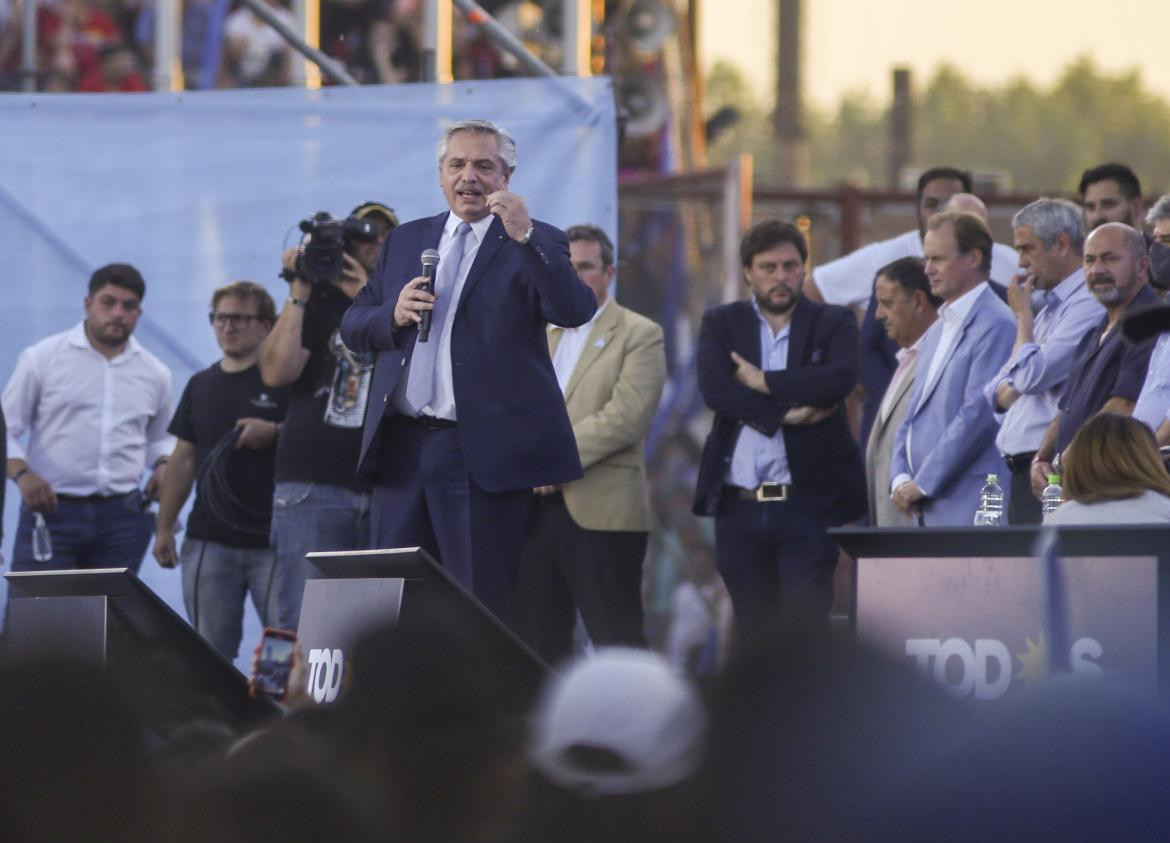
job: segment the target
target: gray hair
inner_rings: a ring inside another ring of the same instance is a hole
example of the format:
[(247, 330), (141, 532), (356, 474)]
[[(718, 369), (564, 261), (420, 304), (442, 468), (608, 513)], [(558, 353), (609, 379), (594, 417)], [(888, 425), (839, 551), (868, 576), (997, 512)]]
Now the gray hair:
[(1147, 213), (1144, 220), (1147, 225), (1154, 225), (1158, 220), (1170, 218), (1170, 193), (1160, 197), (1151, 207)]
[(498, 139), (500, 158), (506, 172), (510, 174), (515, 170), (517, 163), (517, 152), (515, 140), (506, 130), (490, 121), (477, 119), (469, 119), (455, 122), (446, 127), (438, 142), (437, 151), (437, 158), (440, 166), (447, 153), (449, 143), (452, 136), (462, 131), (467, 131), (492, 135)]
[(1063, 199), (1040, 198), (1023, 207), (1012, 217), (1012, 228), (1029, 227), (1047, 250), (1051, 248), (1058, 235), (1065, 234), (1069, 241), (1070, 245), (1077, 254), (1082, 254), (1085, 237), (1083, 216), (1081, 208), (1071, 201)]

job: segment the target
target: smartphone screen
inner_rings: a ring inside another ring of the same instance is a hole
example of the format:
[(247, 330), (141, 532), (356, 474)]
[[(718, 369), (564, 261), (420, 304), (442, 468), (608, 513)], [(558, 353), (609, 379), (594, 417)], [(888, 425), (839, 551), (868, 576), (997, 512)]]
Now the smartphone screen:
[(261, 644), (255, 679), (255, 689), (257, 694), (279, 699), (286, 695), (296, 642), (293, 638), (279, 637), (266, 631)]

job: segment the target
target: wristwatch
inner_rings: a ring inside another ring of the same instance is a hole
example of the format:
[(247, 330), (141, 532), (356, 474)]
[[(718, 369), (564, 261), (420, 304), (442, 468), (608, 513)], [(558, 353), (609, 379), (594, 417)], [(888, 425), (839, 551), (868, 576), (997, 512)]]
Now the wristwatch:
[(535, 227), (534, 224), (530, 224), (529, 228), (522, 237), (517, 241), (523, 244), (527, 244), (530, 240), (534, 232)]
[(307, 304), (307, 299), (303, 299), (295, 297), (290, 295), (286, 300), (286, 303), (304, 309)]

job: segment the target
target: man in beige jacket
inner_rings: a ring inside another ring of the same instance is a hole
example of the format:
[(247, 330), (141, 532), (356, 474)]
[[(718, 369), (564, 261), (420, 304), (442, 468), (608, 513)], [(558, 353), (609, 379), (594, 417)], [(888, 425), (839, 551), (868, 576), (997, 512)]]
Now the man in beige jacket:
[(651, 523), (643, 455), (646, 434), (658, 405), (665, 379), (664, 333), (657, 324), (619, 305), (609, 295), (615, 272), (612, 242), (600, 228), (583, 225), (568, 229), (571, 260), (581, 279), (594, 291), (599, 310), (589, 323), (573, 330), (550, 326), (549, 341), (554, 367), (565, 398), (585, 476), (564, 486), (536, 488), (514, 597), (513, 628), (544, 659), (552, 664), (571, 654), (576, 615), (579, 611), (593, 644), (645, 645), (641, 591), (642, 569)]

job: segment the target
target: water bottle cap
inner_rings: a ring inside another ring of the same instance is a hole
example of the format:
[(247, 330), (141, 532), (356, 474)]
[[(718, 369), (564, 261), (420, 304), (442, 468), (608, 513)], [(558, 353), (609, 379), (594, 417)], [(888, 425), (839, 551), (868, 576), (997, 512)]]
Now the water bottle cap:
[(1050, 474), (1048, 477), (1049, 484), (1054, 485), (1059, 485), (1060, 481), (1060, 475), (1056, 474)]
[(997, 474), (987, 474), (987, 482), (990, 483), (998, 482), (998, 478)]

